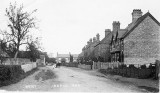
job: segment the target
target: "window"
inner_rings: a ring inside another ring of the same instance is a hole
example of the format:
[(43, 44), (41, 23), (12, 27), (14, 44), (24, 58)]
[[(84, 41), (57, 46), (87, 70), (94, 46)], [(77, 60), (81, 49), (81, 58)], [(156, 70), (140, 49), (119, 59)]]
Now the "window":
[(119, 60), (119, 53), (117, 53), (117, 63)]

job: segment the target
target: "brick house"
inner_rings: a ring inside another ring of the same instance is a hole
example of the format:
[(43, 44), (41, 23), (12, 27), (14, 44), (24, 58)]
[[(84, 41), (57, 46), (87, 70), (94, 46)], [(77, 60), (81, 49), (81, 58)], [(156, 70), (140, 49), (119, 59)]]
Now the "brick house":
[(102, 57), (104, 62), (110, 62), (108, 61), (115, 62), (123, 62), (127, 64), (135, 64), (154, 63), (156, 59), (157, 60), (160, 60), (160, 48), (159, 50), (160, 44), (160, 23), (148, 12), (143, 15), (141, 10), (139, 9), (134, 9), (132, 13), (132, 21), (125, 29), (121, 29), (120, 26), (120, 22), (118, 21), (114, 21), (112, 24), (113, 27), (112, 30), (108, 29), (105, 30), (105, 37), (100, 41), (94, 44), (93, 43), (91, 39), (86, 46), (82, 49), (81, 57), (83, 57), (91, 55), (92, 54), (97, 60), (99, 56)]
[(110, 44), (110, 48), (111, 58), (111, 62), (123, 62), (123, 54), (122, 50), (123, 48), (122, 44), (123, 44), (121, 39), (122, 35), (126, 32), (126, 29), (120, 29), (120, 22), (119, 21), (115, 21), (111, 24), (113, 25), (113, 30), (111, 35), (112, 35), (111, 41)]
[(94, 53), (95, 47), (93, 46), (97, 45), (100, 41), (100, 36), (98, 33), (95, 38), (94, 36), (92, 40), (92, 38), (88, 41), (86, 46), (83, 47), (82, 51), (79, 55), (79, 57), (78, 55), (79, 59), (88, 61), (93, 59), (94, 55), (95, 57)]
[(123, 30), (121, 34), (119, 32), (121, 31), (117, 29), (118, 33), (114, 32), (116, 33), (113, 32), (113, 36), (112, 40), (110, 49), (112, 57), (112, 59), (111, 57), (112, 62), (118, 62), (116, 61), (123, 62), (129, 64), (134, 64), (153, 63), (156, 61), (154, 60), (159, 60), (160, 56), (160, 48), (159, 50), (160, 44), (160, 24), (148, 11), (146, 14), (142, 15), (142, 11), (138, 9), (134, 9), (132, 13), (132, 22)]
[(112, 34), (110, 29), (105, 29), (105, 36), (99, 43), (94, 46), (95, 47), (94, 51), (95, 57), (99, 60), (97, 61), (106, 62), (110, 62), (110, 50), (109, 50), (111, 38), (112, 37), (111, 33)]

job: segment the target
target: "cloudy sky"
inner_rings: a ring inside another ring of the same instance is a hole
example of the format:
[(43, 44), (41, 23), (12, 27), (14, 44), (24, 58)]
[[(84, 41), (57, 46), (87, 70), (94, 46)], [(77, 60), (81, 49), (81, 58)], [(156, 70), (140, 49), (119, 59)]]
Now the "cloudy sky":
[(104, 33), (105, 29), (112, 29), (112, 22), (115, 21), (120, 21), (121, 25), (121, 28), (125, 28), (131, 21), (132, 20), (131, 15), (133, 9), (141, 9), (143, 13), (144, 14), (149, 11), (159, 22), (160, 20), (160, 0), (0, 0), (0, 29), (6, 29), (6, 17), (4, 16), (5, 12), (5, 10), (9, 5), (10, 2), (14, 2), (16, 1), (19, 5), (23, 3), (25, 10), (30, 11), (35, 10), (33, 9), (38, 9), (38, 10), (35, 15), (39, 21), (38, 26), (39, 26), (38, 33), (36, 29), (36, 33), (42, 37), (42, 41), (45, 52), (46, 51), (49, 53), (67, 53), (71, 52), (73, 54), (78, 54), (80, 53), (82, 48), (86, 45), (88, 40), (94, 37), (98, 32), (100, 35), (100, 39), (104, 39)]

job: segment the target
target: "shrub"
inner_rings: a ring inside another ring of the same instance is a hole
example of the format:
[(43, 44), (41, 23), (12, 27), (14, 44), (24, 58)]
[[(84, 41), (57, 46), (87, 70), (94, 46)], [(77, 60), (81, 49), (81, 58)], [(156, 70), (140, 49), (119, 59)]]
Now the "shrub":
[(130, 67), (128, 68), (137, 68), (132, 64), (128, 66)]
[(8, 80), (18, 77), (25, 72), (22, 70), (20, 65), (1, 65), (0, 68), (0, 81)]
[(146, 69), (146, 65), (141, 65), (141, 69)]
[(124, 64), (123, 64), (119, 66), (119, 70), (120, 69), (128, 67)]

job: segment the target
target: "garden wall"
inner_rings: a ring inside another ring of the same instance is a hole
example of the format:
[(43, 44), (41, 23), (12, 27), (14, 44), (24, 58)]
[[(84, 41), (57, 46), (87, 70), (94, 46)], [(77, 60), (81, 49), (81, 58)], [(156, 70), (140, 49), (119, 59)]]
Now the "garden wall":
[(78, 67), (79, 68), (86, 69), (87, 70), (91, 70), (92, 69), (92, 65), (79, 64)]
[(20, 65), (30, 63), (30, 59), (22, 58), (15, 58), (17, 59), (13, 58), (6, 58), (3, 63), (5, 64), (3, 65)]
[(21, 67), (25, 73), (32, 70), (33, 69), (37, 67), (37, 63), (35, 62), (33, 62), (33, 63), (21, 65)]
[(74, 62), (72, 63), (61, 63), (62, 66), (73, 67), (78, 67), (78, 63), (76, 62), (77, 63)]

